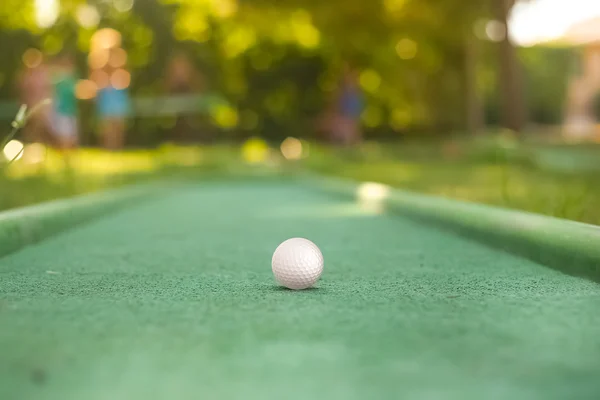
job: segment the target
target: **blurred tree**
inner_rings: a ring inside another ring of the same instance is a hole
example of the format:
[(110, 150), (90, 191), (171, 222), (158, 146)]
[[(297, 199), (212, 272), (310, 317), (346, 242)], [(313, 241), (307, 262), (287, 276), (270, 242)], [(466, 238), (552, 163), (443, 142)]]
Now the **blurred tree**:
[[(50, 56), (65, 48), (77, 49), (81, 74), (87, 73), (87, 53), (91, 36), (98, 28), (111, 27), (123, 33), (123, 47), (128, 53), (128, 67), (132, 74), (131, 90), (136, 95), (163, 94), (165, 69), (171, 54), (184, 50), (205, 77), (210, 91), (222, 93), (233, 106), (218, 105), (210, 109), (212, 120), (227, 137), (249, 135), (258, 130), (275, 139), (293, 133), (300, 136), (310, 135), (314, 130), (313, 122), (324, 109), (339, 80), (342, 65), (348, 61), (360, 70), (360, 86), (368, 99), (362, 118), (368, 135), (394, 135), (415, 132), (467, 129), (474, 132), (483, 130), (485, 109), (488, 122), (498, 122), (498, 109), (502, 110), (502, 125), (520, 131), (525, 121), (523, 86), (531, 86), (527, 98), (532, 104), (532, 118), (549, 120), (554, 110), (560, 110), (561, 99), (547, 95), (563, 71), (560, 63), (546, 69), (534, 68), (557, 54), (540, 52), (537, 56), (522, 56), (526, 73), (522, 76), (517, 52), (507, 34), (498, 45), (477, 38), (473, 28), (476, 21), (494, 18), (505, 25), (515, 0), (378, 0), (367, 5), (361, 0), (326, 2), (319, 0), (146, 0), (140, 1), (62, 0), (60, 13), (52, 23), (39, 27), (33, 1), (3, 0), (0, 4), (0, 43), (6, 60), (0, 68), (0, 94), (3, 98), (14, 97), (11, 82), (21, 64), (21, 56), (28, 47), (36, 46)], [(174, 123), (171, 118), (136, 119), (133, 143), (146, 144), (163, 139), (160, 135)], [(523, 49), (520, 54), (533, 54), (535, 49)], [(491, 50), (498, 50), (495, 59), (491, 56)]]
[(571, 76), (573, 59), (576, 59), (577, 50), (569, 48), (551, 47), (541, 47), (519, 48), (518, 55), (523, 65), (523, 79), (527, 88), (526, 96), (531, 122), (544, 125), (554, 125), (561, 124), (565, 113), (567, 96), (568, 77)]
[(502, 25), (504, 32), (501, 40), (499, 44), (499, 65), (502, 125), (507, 128), (518, 132), (522, 131), (526, 123), (526, 112), (522, 72), (516, 49), (510, 37), (509, 27), (508, 23), (511, 11), (516, 2), (521, 0), (492, 0), (492, 11), (496, 18)]
[(468, 132), (476, 134), (481, 132), (484, 128), (485, 122), (481, 97), (477, 76), (478, 63), (480, 55), (479, 48), (479, 39), (469, 31), (465, 33), (464, 52), (464, 83), (466, 123), (466, 128)]

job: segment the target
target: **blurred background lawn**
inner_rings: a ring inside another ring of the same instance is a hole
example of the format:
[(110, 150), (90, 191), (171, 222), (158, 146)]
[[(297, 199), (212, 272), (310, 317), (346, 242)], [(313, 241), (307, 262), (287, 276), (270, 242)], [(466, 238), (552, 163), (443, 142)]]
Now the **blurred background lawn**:
[[(600, 128), (600, 6), (588, 0), (572, 0), (568, 5), (556, 0), (379, 0), (367, 3), (357, 0), (334, 1), (298, 0), (4, 0), (0, 5), (0, 48), (4, 52), (0, 73), (0, 123), (6, 138), (0, 170), (0, 210), (156, 179), (177, 178), (205, 179), (223, 174), (295, 174), (309, 172), (386, 183), (403, 189), (514, 208), (600, 225)], [(12, 138), (10, 125), (22, 103), (31, 107), (48, 97), (54, 102), (28, 121)]]

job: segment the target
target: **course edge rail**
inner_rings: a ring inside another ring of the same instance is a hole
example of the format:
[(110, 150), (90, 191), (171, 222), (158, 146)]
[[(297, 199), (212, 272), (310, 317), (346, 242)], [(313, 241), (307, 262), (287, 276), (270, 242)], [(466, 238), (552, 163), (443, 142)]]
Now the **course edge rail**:
[(83, 195), (71, 198), (52, 201), (26, 207), (8, 210), (0, 213), (0, 258), (21, 249), (30, 244), (38, 242), (52, 235), (117, 210), (134, 202), (148, 198), (151, 194), (157, 192), (150, 186), (138, 186)]
[(443, 227), (492, 246), (527, 258), (544, 265), (571, 275), (582, 276), (600, 283), (600, 227), (582, 223), (536, 214), (500, 208), (487, 205), (407, 192), (376, 183), (350, 181), (336, 178), (310, 176), (306, 178), (310, 184), (322, 190), (361, 201), (378, 201), (384, 209), (415, 219)]

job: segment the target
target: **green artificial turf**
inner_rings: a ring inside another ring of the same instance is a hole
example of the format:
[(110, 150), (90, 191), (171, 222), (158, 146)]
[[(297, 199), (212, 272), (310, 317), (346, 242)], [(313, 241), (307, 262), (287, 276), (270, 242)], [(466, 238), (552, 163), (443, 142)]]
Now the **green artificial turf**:
[[(288, 399), (596, 399), (600, 397), (600, 286), (594, 282), (564, 274), (519, 257), (395, 215), (387, 215), (294, 183), (210, 183), (189, 186), (69, 231), (0, 259), (0, 399)], [(325, 272), (316, 289), (296, 292), (275, 287), (270, 267), (271, 253), (281, 241), (294, 236), (308, 237), (320, 246), (325, 258)]]
[(535, 214), (494, 207), (404, 191), (378, 184), (357, 182), (306, 175), (308, 182), (317, 187), (330, 193), (368, 201), (369, 193), (364, 191), (370, 186), (387, 192), (378, 202), (380, 207), (422, 222), (439, 225), (460, 234), (504, 250), (521, 255), (544, 265), (569, 274), (586, 277), (600, 283), (600, 229), (596, 226)]
[(165, 190), (168, 186), (150, 185), (144, 186), (140, 185), (118, 190), (108, 191), (96, 194), (90, 194), (68, 199), (63, 199), (0, 213), (0, 257), (4, 256), (23, 247), (41, 240), (56, 233), (133, 203), (138, 203), (160, 193), (161, 189)]

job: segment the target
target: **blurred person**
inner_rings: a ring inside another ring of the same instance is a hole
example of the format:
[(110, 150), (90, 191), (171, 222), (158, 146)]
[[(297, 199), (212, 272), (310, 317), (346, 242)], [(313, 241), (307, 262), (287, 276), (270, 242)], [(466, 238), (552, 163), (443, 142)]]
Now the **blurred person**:
[(337, 110), (336, 103), (335, 99), (331, 98), (326, 101), (323, 113), (319, 117), (316, 122), (316, 128), (318, 136), (321, 140), (333, 142), (333, 132), (334, 132), (337, 115)]
[(106, 68), (105, 72), (109, 78), (105, 85), (99, 88), (97, 95), (97, 110), (99, 119), (101, 140), (103, 145), (106, 149), (114, 150), (123, 149), (125, 142), (126, 118), (129, 116), (131, 107), (128, 89), (130, 80), (130, 76), (128, 72), (121, 68), (118, 69)]
[[(173, 55), (167, 67), (166, 84), (166, 89), (169, 94), (177, 96), (198, 94), (202, 92), (204, 87), (202, 76), (193, 65), (187, 54), (181, 50)], [(183, 141), (188, 141), (192, 139), (194, 135), (194, 120), (194, 116), (178, 114), (176, 117), (176, 121), (172, 130), (171, 135), (173, 139)]]
[(68, 53), (63, 53), (57, 59), (52, 73), (53, 91), (53, 99), (52, 132), (55, 139), (54, 141), (60, 149), (65, 150), (75, 148), (78, 144), (79, 140), (78, 129), (78, 102), (76, 96), (76, 88), (77, 80), (75, 70), (75, 63), (72, 55)]
[[(43, 101), (52, 98), (52, 86), (50, 76), (50, 70), (43, 57), (42, 53), (38, 51), (36, 55), (38, 58), (31, 61), (25, 66), (18, 79), (19, 98), (21, 103), (26, 105), (30, 109)], [(45, 106), (29, 117), (28, 122), (23, 130), (25, 141), (31, 143), (38, 143), (49, 144), (52, 139), (50, 135), (51, 129), (51, 110), (49, 106)]]
[(360, 124), (360, 117), (363, 110), (363, 95), (359, 85), (358, 72), (350, 66), (346, 65), (343, 70), (341, 82), (335, 97), (334, 109), (332, 115), (331, 129), (332, 141), (337, 144), (348, 145), (359, 143), (362, 139), (362, 134)]

